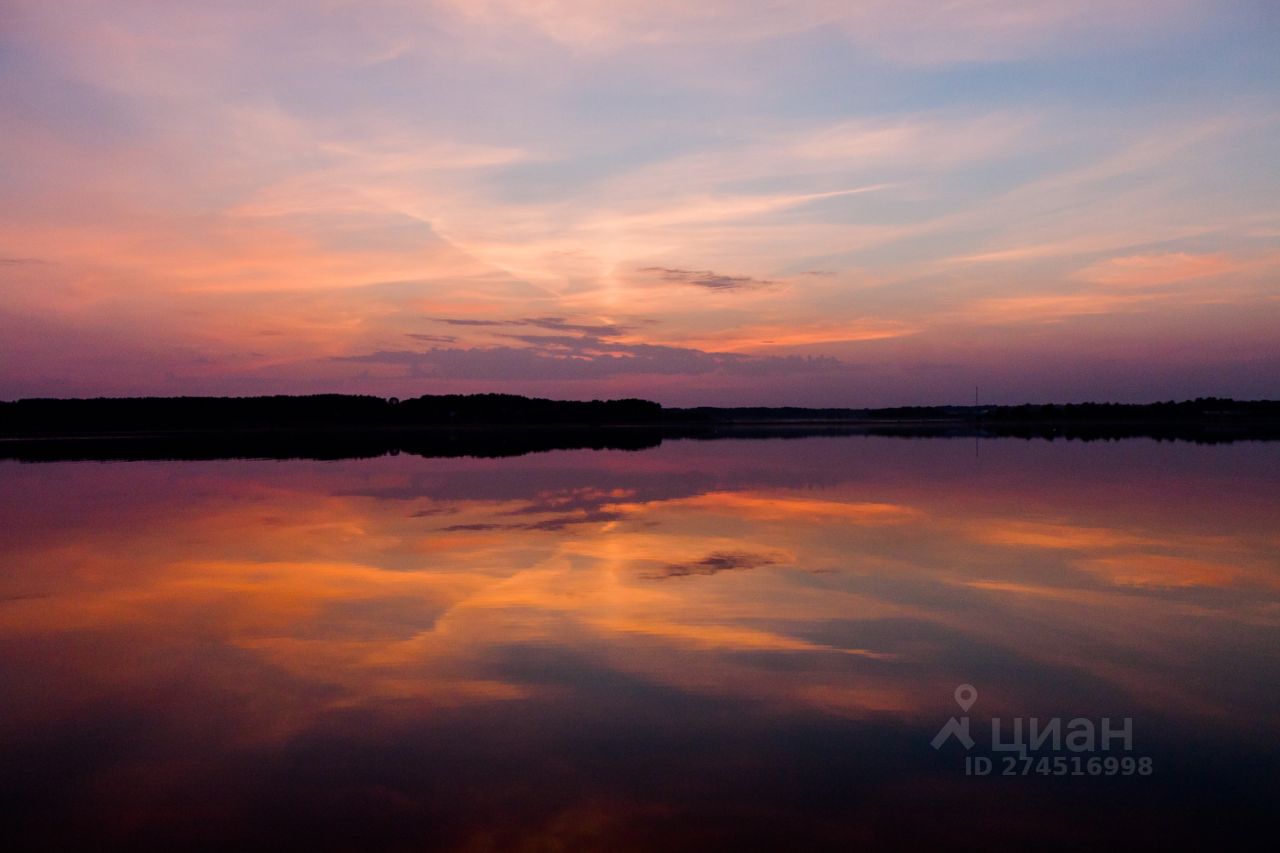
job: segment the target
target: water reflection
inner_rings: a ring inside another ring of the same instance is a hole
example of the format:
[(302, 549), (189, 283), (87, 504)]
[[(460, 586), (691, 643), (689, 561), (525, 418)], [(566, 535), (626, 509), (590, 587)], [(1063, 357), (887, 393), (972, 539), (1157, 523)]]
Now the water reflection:
[[(1280, 536), (1275, 525), (1280, 456), (1274, 446), (985, 442), (979, 459), (966, 441), (841, 437), (784, 441), (669, 442), (645, 452), (577, 451), (499, 460), (388, 458), (352, 461), (2, 464), (0, 730), (2, 835), (25, 846), (270, 847), (303, 841), (319, 849), (595, 849), (841, 847), (864, 842), (942, 842), (964, 849), (1019, 839), (1050, 847), (1104, 840), (1219, 840), (1265, 819), (1280, 762), (1274, 734), (1280, 682)], [(1133, 717), (1136, 748), (1156, 761), (1150, 778), (966, 778), (962, 748), (929, 748), (961, 681), (980, 687), (974, 716)]]

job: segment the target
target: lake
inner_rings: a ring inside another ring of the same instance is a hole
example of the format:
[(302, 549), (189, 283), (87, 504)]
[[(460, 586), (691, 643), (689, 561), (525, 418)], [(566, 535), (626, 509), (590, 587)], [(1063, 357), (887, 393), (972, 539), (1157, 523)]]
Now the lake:
[(1280, 783), (1280, 444), (835, 437), (667, 442), (645, 450), (563, 450), (503, 458), (65, 462), (0, 462), (0, 841), (6, 849), (623, 850), (678, 849), (830, 849), (928, 844), (946, 848), (1228, 845), (1269, 824)]

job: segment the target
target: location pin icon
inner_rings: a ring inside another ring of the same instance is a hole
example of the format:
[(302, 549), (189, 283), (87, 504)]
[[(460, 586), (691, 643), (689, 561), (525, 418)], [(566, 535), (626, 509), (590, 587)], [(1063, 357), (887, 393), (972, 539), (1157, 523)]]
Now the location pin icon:
[(954, 697), (957, 703), (966, 714), (975, 702), (977, 697), (977, 690), (971, 685), (966, 683), (958, 686), (954, 693)]

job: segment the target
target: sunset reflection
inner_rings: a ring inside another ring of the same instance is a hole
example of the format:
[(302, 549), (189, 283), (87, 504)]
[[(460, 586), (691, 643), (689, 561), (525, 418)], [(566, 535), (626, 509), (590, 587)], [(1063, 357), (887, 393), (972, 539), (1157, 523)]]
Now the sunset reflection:
[[(1127, 448), (1133, 469), (1170, 466), (1167, 480), (1129, 478), (1122, 493), (1109, 446), (988, 441), (977, 459), (970, 443), (835, 438), (785, 442), (671, 442), (648, 452), (565, 452), (501, 460), (382, 459), (331, 463), (288, 462), (4, 464), (0, 495), (14, 524), (1, 534), (5, 756), (75, 729), (108, 744), (68, 759), (74, 769), (53, 777), (24, 827), (65, 812), (121, 841), (154, 824), (190, 833), (188, 799), (206, 797), (224, 827), (254, 826), (275, 782), (233, 785), (245, 761), (288, 775), (289, 755), (349, 744), (324, 761), (357, 762), (355, 742), (411, 736), (451, 751), (467, 736), (476, 762), (517, 788), (534, 766), (555, 766), (546, 797), (495, 830), (498, 792), (440, 794), (426, 769), (351, 772), (304, 794), (294, 807), (422, 812), (429, 788), (458, 810), (446, 831), (448, 845), (481, 849), (584, 822), (601, 838), (623, 841), (616, 822), (719, 813), (700, 799), (673, 802), (663, 784), (690, 762), (714, 764), (709, 777), (767, 771), (768, 754), (740, 760), (691, 744), (682, 759), (648, 768), (658, 786), (639, 798), (619, 771), (591, 770), (593, 758), (564, 752), (563, 727), (581, 727), (602, 749), (619, 727), (640, 726), (662, 749), (674, 749), (676, 720), (749, 742), (797, 727), (844, 725), (859, 750), (883, 727), (906, 748), (911, 778), (955, 782), (926, 747), (959, 682), (981, 684), (983, 713), (1133, 716), (1151, 738), (1184, 724), (1252, 736), (1274, 722), (1280, 545), (1267, 521), (1280, 460), (1264, 444), (1209, 448), (1141, 443)], [(122, 786), (129, 787), (136, 821), (102, 827)], [(119, 726), (149, 733), (124, 754), (110, 745)], [(522, 738), (518, 757), (496, 757), (510, 737)], [(800, 803), (783, 807), (786, 820), (808, 820)], [(602, 788), (588, 795), (583, 781), (603, 771)]]

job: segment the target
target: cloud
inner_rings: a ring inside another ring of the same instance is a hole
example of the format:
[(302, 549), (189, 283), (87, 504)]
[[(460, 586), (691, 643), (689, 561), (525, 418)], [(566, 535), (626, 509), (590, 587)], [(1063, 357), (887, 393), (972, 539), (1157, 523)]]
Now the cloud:
[[(562, 317), (547, 316), (505, 320), (473, 320), (458, 318), (433, 318), (451, 326), (483, 329), (489, 338), (466, 346), (434, 346), (424, 350), (397, 349), (335, 356), (330, 361), (402, 368), (408, 377), (486, 380), (598, 379), (632, 375), (695, 376), (720, 372), (744, 376), (832, 371), (845, 365), (836, 358), (820, 356), (761, 356), (680, 346), (643, 343), (623, 339), (632, 329), (623, 324), (574, 322)], [(432, 344), (434, 336), (414, 333), (409, 336)], [(494, 331), (507, 328), (539, 331), (520, 332)]]
[(1071, 294), (1042, 294), (1022, 296), (995, 297), (977, 300), (965, 311), (968, 319), (981, 323), (1008, 324), (1033, 323), (1054, 323), (1069, 318), (1139, 312), (1151, 306), (1151, 297), (1143, 294), (1075, 293)]
[(669, 564), (658, 571), (640, 575), (647, 579), (664, 579), (676, 577), (701, 576), (709, 576), (725, 571), (746, 570), (778, 564), (775, 558), (762, 554), (742, 552), (728, 552), (716, 551), (694, 562)]
[(1111, 258), (1080, 270), (1075, 274), (1075, 278), (1096, 284), (1123, 287), (1150, 287), (1231, 272), (1238, 266), (1222, 254), (1165, 253), (1161, 254), (1145, 254)]
[(506, 513), (510, 515), (533, 515), (549, 513), (592, 513), (617, 503), (621, 500), (635, 497), (636, 493), (634, 489), (613, 488), (609, 489), (587, 486), (546, 490), (539, 490), (536, 495), (522, 506)]
[(627, 327), (615, 324), (579, 324), (571, 323), (560, 317), (543, 317), (539, 318), (527, 318), (516, 323), (550, 330), (580, 333), (587, 336), (614, 337), (625, 334), (631, 330)]
[[(302, 0), (205, 4), (11, 0), (0, 42), (15, 59), (0, 151), (25, 167), (4, 185), (11, 202), (0, 215), (0, 306), (22, 347), (0, 369), (0, 388), (154, 393), (197, 388), (242, 392), (377, 387), (401, 396), (405, 377), (431, 377), (414, 390), (476, 390), (488, 379), (650, 376), (601, 386), (680, 402), (798, 399), (869, 402), (933, 401), (939, 389), (903, 381), (903, 364), (951, 359), (960, 373), (994, 369), (972, 361), (977, 335), (1006, 350), (1008, 383), (1037, 361), (987, 327), (992, 318), (1051, 336), (1040, 320), (1069, 316), (1101, 347), (1122, 324), (1145, 351), (1192, 339), (1181, 309), (1210, 301), (1246, 320), (1194, 334), (1259, 350), (1275, 337), (1273, 271), (1250, 264), (1275, 234), (1275, 194), (1267, 183), (1275, 85), (1231, 56), (1268, 47), (1252, 10), (1212, 11), (1206, 27), (1189, 26), (1208, 5), (1196, 0), (964, 0), (711, 0), (697, 5), (668, 0), (391, 0), (323, 4), (323, 13), (301, 15)], [(1188, 43), (1171, 31), (1194, 33), (1214, 73), (1189, 89), (1160, 67)], [(1220, 392), (1227, 381), (1261, 383), (1246, 364), (1213, 381), (1185, 382), (1186, 394)], [(843, 363), (742, 359), (761, 350), (841, 356), (868, 369)], [(900, 65), (1016, 58), (1018, 66), (905, 70)], [(1240, 263), (1219, 281), (1212, 257)], [(777, 382), (803, 371), (806, 383)]]
[(511, 325), (516, 321), (500, 321), (462, 318), (434, 318), (436, 322), (440, 322), (448, 325), (474, 327), (498, 326)]
[(531, 33), (590, 54), (635, 50), (688, 49), (690, 45), (745, 43), (796, 36), (812, 30), (839, 34), (865, 52), (905, 64), (933, 64), (1014, 59), (1037, 52), (1069, 52), (1140, 36), (1154, 28), (1173, 29), (1192, 26), (1205, 4), (1189, 0), (1146, 0), (1130, 3), (1095, 0), (1062, 3), (1055, 0), (991, 0), (944, 3), (933, 0), (798, 0), (782, 4), (768, 0), (709, 0), (696, 4), (667, 0), (546, 0), (532, 4), (523, 0), (446, 0), (466, 26), (488, 33)]
[[(532, 521), (502, 521), (455, 523), (438, 529), (444, 532), (538, 531), (547, 532), (561, 531), (573, 525), (606, 523), (624, 519), (627, 508), (619, 502), (636, 496), (635, 490), (616, 488), (575, 487), (569, 488), (541, 490), (517, 507), (496, 513), (505, 517), (544, 516)], [(438, 515), (440, 511), (433, 511), (431, 515)]]
[(527, 335), (514, 337), (527, 346), (485, 346), (469, 348), (437, 347), (422, 351), (402, 350), (381, 350), (365, 354), (332, 357), (334, 362), (402, 367), (409, 378), (437, 378), (481, 380), (563, 380), (596, 379), (629, 375), (705, 375), (719, 372), (747, 376), (813, 373), (838, 370), (843, 364), (835, 358), (816, 356), (753, 356), (651, 344), (629, 344), (588, 337)]
[(759, 279), (748, 276), (734, 276), (721, 274), (710, 270), (693, 270), (663, 267), (645, 267), (638, 270), (642, 272), (659, 274), (663, 281), (680, 282), (715, 291), (727, 291), (766, 286), (775, 283), (771, 280)]
[(563, 515), (524, 525), (525, 529), (537, 531), (557, 531), (565, 529), (571, 525), (587, 523), (604, 523), (622, 519), (623, 513), (601, 510), (597, 511)]
[(1192, 557), (1145, 553), (1132, 553), (1113, 557), (1097, 557), (1076, 561), (1077, 566), (1096, 575), (1104, 581), (1117, 586), (1148, 587), (1229, 587), (1240, 581), (1247, 571), (1239, 565), (1224, 561), (1205, 560)]
[(914, 523), (924, 517), (924, 513), (916, 507), (890, 503), (834, 501), (769, 493), (709, 491), (681, 502), (681, 506), (727, 512), (756, 521), (783, 521), (791, 523), (824, 523), (832, 518), (839, 518), (846, 524), (875, 527)]
[(591, 324), (571, 323), (564, 318), (552, 316), (506, 320), (470, 319), (462, 318), (431, 318), (436, 322), (454, 326), (473, 327), (530, 327), (602, 337), (615, 337), (627, 333), (630, 328), (615, 324)]

